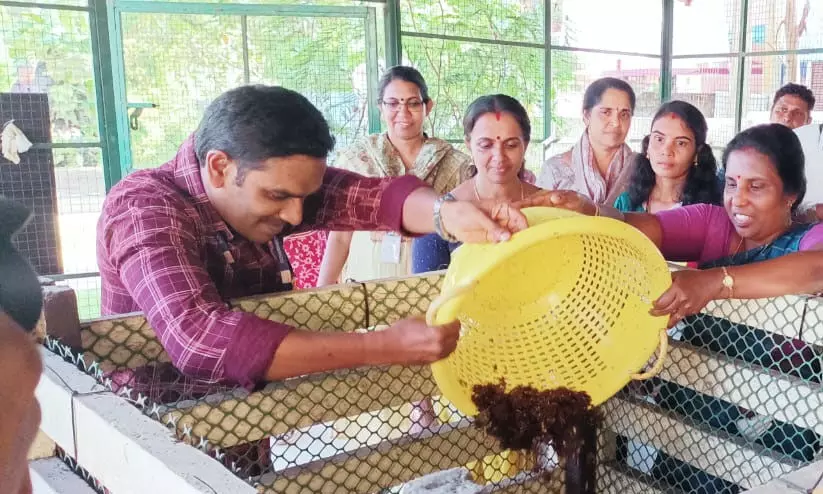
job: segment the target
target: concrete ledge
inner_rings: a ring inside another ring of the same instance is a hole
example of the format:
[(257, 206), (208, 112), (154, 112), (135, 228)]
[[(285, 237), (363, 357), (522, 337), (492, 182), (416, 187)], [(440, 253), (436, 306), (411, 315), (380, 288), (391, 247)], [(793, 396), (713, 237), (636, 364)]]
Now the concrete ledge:
[(29, 463), (29, 468), (34, 494), (95, 494), (95, 491), (79, 476), (73, 471), (62, 461), (56, 458), (36, 460)]
[(823, 436), (823, 394), (819, 390), (819, 386), (789, 375), (761, 368), (756, 365), (697, 349), (686, 343), (672, 342), (669, 350), (668, 361), (659, 375), (661, 379), (675, 383), (698, 392), (730, 402), (764, 416), (813, 430)]
[(197, 449), (176, 441), (168, 429), (145, 415), (133, 405), (103, 388), (90, 377), (56, 355), (43, 348), (42, 352), (44, 371), (36, 391), (43, 413), (41, 429), (102, 484), (117, 494), (167, 492), (184, 494), (226, 492), (241, 494), (255, 494), (255, 489), (237, 477), (221, 464)]
[(823, 494), (823, 483), (820, 485), (815, 485), (823, 474), (823, 461), (819, 461), (796, 471), (757, 487), (745, 491), (745, 493), (754, 494), (809, 494)]
[(790, 473), (798, 466), (798, 462), (784, 458), (775, 458), (732, 439), (714, 435), (703, 429), (680, 421), (666, 413), (645, 403), (633, 403), (620, 398), (613, 398), (603, 405), (605, 416), (604, 426), (621, 435), (638, 440), (713, 475), (746, 488), (757, 486)]

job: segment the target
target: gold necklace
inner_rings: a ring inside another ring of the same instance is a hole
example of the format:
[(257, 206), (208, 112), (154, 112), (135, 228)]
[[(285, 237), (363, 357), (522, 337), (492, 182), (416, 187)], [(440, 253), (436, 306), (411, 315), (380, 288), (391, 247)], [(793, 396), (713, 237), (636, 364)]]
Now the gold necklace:
[(739, 254), (740, 252), (740, 248), (743, 246), (744, 238), (741, 236), (740, 240), (733, 254), (734, 255)]
[[(473, 181), (473, 187), (477, 201), (479, 201), (483, 200), (480, 195), (479, 192), (477, 185), (477, 181), (476, 177)], [(520, 190), (521, 200), (525, 200), (525, 192), (524, 185), (522, 181), (520, 181)]]

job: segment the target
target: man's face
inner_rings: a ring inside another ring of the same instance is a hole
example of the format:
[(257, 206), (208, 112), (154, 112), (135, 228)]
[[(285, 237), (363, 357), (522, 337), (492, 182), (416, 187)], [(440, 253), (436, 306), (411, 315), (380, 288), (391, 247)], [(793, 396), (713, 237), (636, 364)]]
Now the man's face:
[(806, 125), (811, 123), (811, 110), (803, 99), (795, 95), (788, 94), (781, 97), (774, 103), (771, 113), (771, 123), (777, 123), (793, 129)]
[(263, 161), (258, 169), (242, 169), (222, 151), (210, 151), (202, 171), (207, 192), (215, 208), (234, 231), (253, 242), (266, 243), (283, 231), (287, 224), (298, 225), (303, 221), (303, 205), (305, 198), (319, 190), (326, 168), (326, 159), (302, 155), (273, 158)]

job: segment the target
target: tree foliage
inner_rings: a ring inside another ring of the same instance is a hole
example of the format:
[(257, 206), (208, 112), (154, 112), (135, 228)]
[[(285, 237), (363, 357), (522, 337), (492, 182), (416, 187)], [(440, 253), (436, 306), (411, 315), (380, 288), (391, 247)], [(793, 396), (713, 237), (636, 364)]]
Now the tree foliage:
[[(183, 139), (194, 130), (205, 106), (222, 91), (246, 82), (284, 85), (304, 93), (326, 114), (341, 145), (368, 131), (365, 21), (359, 18), (258, 16), (124, 13), (122, 17), (123, 48), (128, 103), (157, 105), (142, 110), (131, 136), (134, 167), (155, 167), (169, 158)], [(408, 37), (402, 39), (404, 60), (420, 69), (429, 82), (438, 104), (430, 119), (435, 135), (462, 140), (461, 119), (468, 102), (481, 95), (499, 91), (517, 97), (528, 109), (533, 121), (533, 140), (539, 142), (544, 137), (544, 52), (541, 48)], [(0, 50), (0, 84), (10, 87), (15, 81), (18, 61), (46, 62), (55, 141), (80, 140), (99, 141), (88, 13), (17, 7), (0, 7), (2, 34)], [(544, 41), (542, 0), (493, 0), (478, 2), (471, 0), (402, 0), (402, 30), (434, 34), (448, 34), (542, 45)], [(374, 7), (374, 3), (339, 0), (312, 1), (266, 0), (246, 3), (360, 5)], [(570, 81), (570, 74), (553, 72), (551, 93)], [(382, 44), (383, 23), (376, 30)], [(247, 68), (244, 59), (244, 46), (247, 50)]]
[(0, 90), (8, 91), (14, 88), (32, 91), (45, 91), (49, 92), (52, 126), (52, 139), (57, 142), (96, 142), (100, 140), (98, 125), (88, 15), (84, 12), (49, 10), (0, 6)]

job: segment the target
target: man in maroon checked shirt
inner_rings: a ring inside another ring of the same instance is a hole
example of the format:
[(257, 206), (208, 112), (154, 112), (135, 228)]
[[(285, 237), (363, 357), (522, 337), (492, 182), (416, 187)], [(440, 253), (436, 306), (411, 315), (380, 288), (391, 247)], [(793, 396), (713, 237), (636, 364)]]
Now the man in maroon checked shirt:
[(305, 229), (392, 230), (413, 234), (437, 232), (467, 242), (500, 241), (527, 225), (522, 213), (503, 204), (475, 204), (440, 198), (423, 182), (412, 176), (389, 179), (368, 178), (326, 166), (326, 158), (335, 142), (321, 113), (302, 95), (280, 87), (246, 86), (223, 93), (208, 107), (196, 133), (182, 144), (176, 156), (160, 168), (135, 172), (110, 189), (97, 229), (97, 256), (102, 279), (102, 314), (144, 311), (177, 370), (202, 382), (234, 384), (252, 387), (260, 382), (365, 365), (424, 364), (443, 358), (455, 348), (460, 324), (429, 328), (420, 318), (402, 319), (383, 331), (364, 334), (310, 332), (259, 318), (253, 314), (231, 311), (225, 302), (234, 297), (291, 290), (291, 268), (281, 245), (284, 234)]

